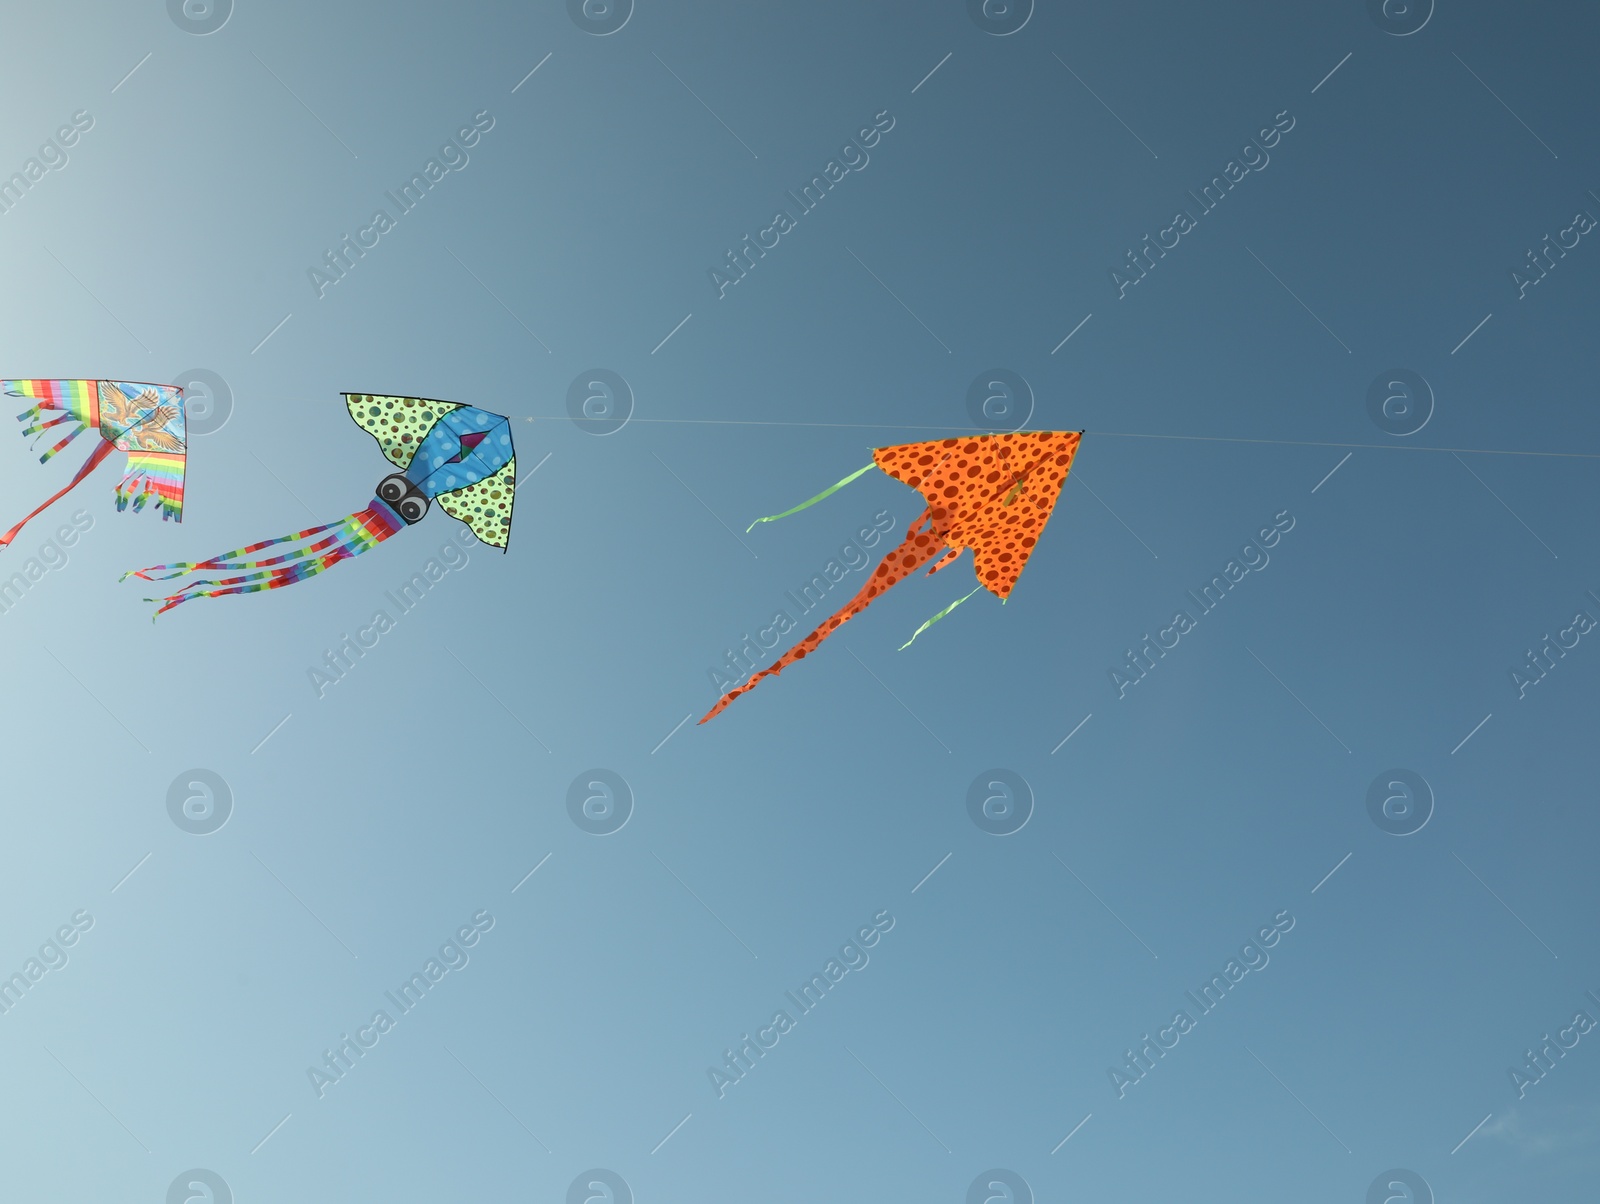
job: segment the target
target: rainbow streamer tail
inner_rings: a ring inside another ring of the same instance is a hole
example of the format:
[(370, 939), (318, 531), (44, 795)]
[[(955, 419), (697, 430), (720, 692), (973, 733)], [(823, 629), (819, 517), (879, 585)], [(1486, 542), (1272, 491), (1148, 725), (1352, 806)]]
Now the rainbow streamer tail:
[[(233, 572), (239, 575), (195, 580), (160, 598), (144, 599), (163, 603), (153, 618), (191, 599), (251, 593), (292, 585), (366, 551), (392, 536), (406, 525), (395, 509), (376, 497), (367, 508), (339, 520), (274, 539), (262, 541), (197, 562), (179, 562), (126, 572), (123, 579), (133, 576), (149, 581), (171, 580), (189, 573)], [(256, 559), (255, 554), (282, 545), (294, 545), (277, 554)]]

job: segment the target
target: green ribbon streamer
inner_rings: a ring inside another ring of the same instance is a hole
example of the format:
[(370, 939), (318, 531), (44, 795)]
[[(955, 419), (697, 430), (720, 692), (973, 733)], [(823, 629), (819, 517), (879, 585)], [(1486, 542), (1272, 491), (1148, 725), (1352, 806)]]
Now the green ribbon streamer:
[(920, 626), (907, 643), (901, 646), (899, 650), (903, 650), (911, 645), (918, 636), (950, 613), (965, 601), (984, 587), (980, 584), (973, 591), (951, 603)]
[(747, 533), (760, 523), (769, 522), (794, 514), (824, 499), (876, 466), (875, 463), (870, 463), (832, 486), (804, 502), (778, 514), (759, 518), (747, 527)]

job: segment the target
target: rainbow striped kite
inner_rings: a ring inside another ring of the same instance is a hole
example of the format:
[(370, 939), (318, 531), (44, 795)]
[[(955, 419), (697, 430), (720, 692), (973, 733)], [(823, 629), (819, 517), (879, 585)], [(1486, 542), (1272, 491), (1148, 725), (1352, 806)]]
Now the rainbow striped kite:
[(0, 547), (8, 546), (26, 524), (82, 482), (114, 450), (128, 453), (128, 469), (116, 488), (117, 509), (124, 510), (130, 502), (137, 513), (151, 497), (157, 500), (163, 519), (182, 520), (186, 449), (183, 391), (179, 386), (122, 381), (69, 379), (0, 380), (0, 389), (11, 396), (33, 399), (37, 403), (19, 415), (25, 436), (36, 436), (65, 424), (76, 424), (39, 458), (45, 464), (84, 431), (95, 428), (101, 440), (68, 484), (0, 536)]

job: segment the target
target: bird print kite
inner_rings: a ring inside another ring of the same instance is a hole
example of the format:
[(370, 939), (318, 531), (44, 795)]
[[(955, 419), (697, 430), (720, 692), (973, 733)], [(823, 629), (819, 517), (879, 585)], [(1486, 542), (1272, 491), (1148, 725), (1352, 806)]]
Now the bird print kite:
[[(515, 484), (515, 460), (509, 422), (505, 417), (472, 406), (424, 398), (345, 393), (351, 418), (376, 440), (385, 457), (401, 471), (382, 478), (368, 507), (337, 521), (243, 547), (200, 561), (156, 566), (124, 574), (150, 581), (168, 580), (190, 573), (234, 572), (238, 575), (192, 581), (162, 599), (157, 615), (194, 598), (250, 593), (291, 585), (372, 548), (404, 528), (422, 520), (434, 499), (447, 514), (468, 525), (479, 540), (504, 551), (509, 539)], [(254, 554), (284, 544), (295, 545), (265, 558), (253, 559)]]
[(771, 666), (725, 694), (700, 722), (704, 723), (761, 680), (806, 657), (843, 623), (858, 614), (876, 597), (932, 560), (929, 575), (950, 565), (966, 547), (973, 550), (978, 587), (931, 618), (913, 634), (912, 640), (983, 587), (1004, 601), (1015, 584), (1056, 504), (1083, 432), (1022, 432), (940, 440), (875, 449), (872, 463), (800, 505), (756, 522), (781, 519), (821, 500), (876, 466), (924, 495), (928, 505), (908, 529), (904, 541), (885, 556), (857, 596)]
[(182, 522), (186, 449), (183, 389), (172, 385), (103, 380), (67, 379), (0, 380), (0, 387), (7, 395), (35, 400), (36, 404), (19, 415), (19, 421), (28, 422), (22, 433), (29, 437), (68, 424), (75, 424), (39, 458), (45, 464), (83, 432), (93, 428), (101, 439), (69, 483), (0, 536), (0, 547), (8, 546), (28, 523), (78, 485), (115, 450), (128, 454), (128, 469), (114, 491), (119, 512), (131, 502), (136, 513), (152, 498), (157, 500), (163, 518)]

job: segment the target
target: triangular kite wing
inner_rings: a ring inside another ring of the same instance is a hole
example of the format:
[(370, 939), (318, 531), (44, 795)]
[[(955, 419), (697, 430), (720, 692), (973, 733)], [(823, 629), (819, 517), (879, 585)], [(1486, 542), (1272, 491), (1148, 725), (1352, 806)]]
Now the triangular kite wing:
[(508, 544), (515, 484), (514, 450), (509, 421), (504, 417), (473, 406), (463, 406), (441, 417), (428, 434), (406, 474), (428, 498), (437, 500), (442, 510), (470, 526), (476, 536), (488, 544), (504, 549)]
[(873, 459), (884, 472), (921, 492), (928, 502), (932, 528), (952, 550), (972, 547), (978, 583), (1005, 600), (1017, 581), (1057, 501), (1079, 443), (1081, 432), (1021, 432), (950, 439), (876, 449)]
[(351, 418), (377, 441), (384, 455), (401, 470), (408, 469), (416, 451), (436, 422), (445, 414), (461, 408), (460, 403), (413, 397), (345, 393)]
[(514, 457), (491, 477), (468, 486), (439, 495), (436, 500), (446, 513), (469, 526), (477, 538), (486, 544), (505, 550), (509, 539), (515, 490), (515, 461)]

